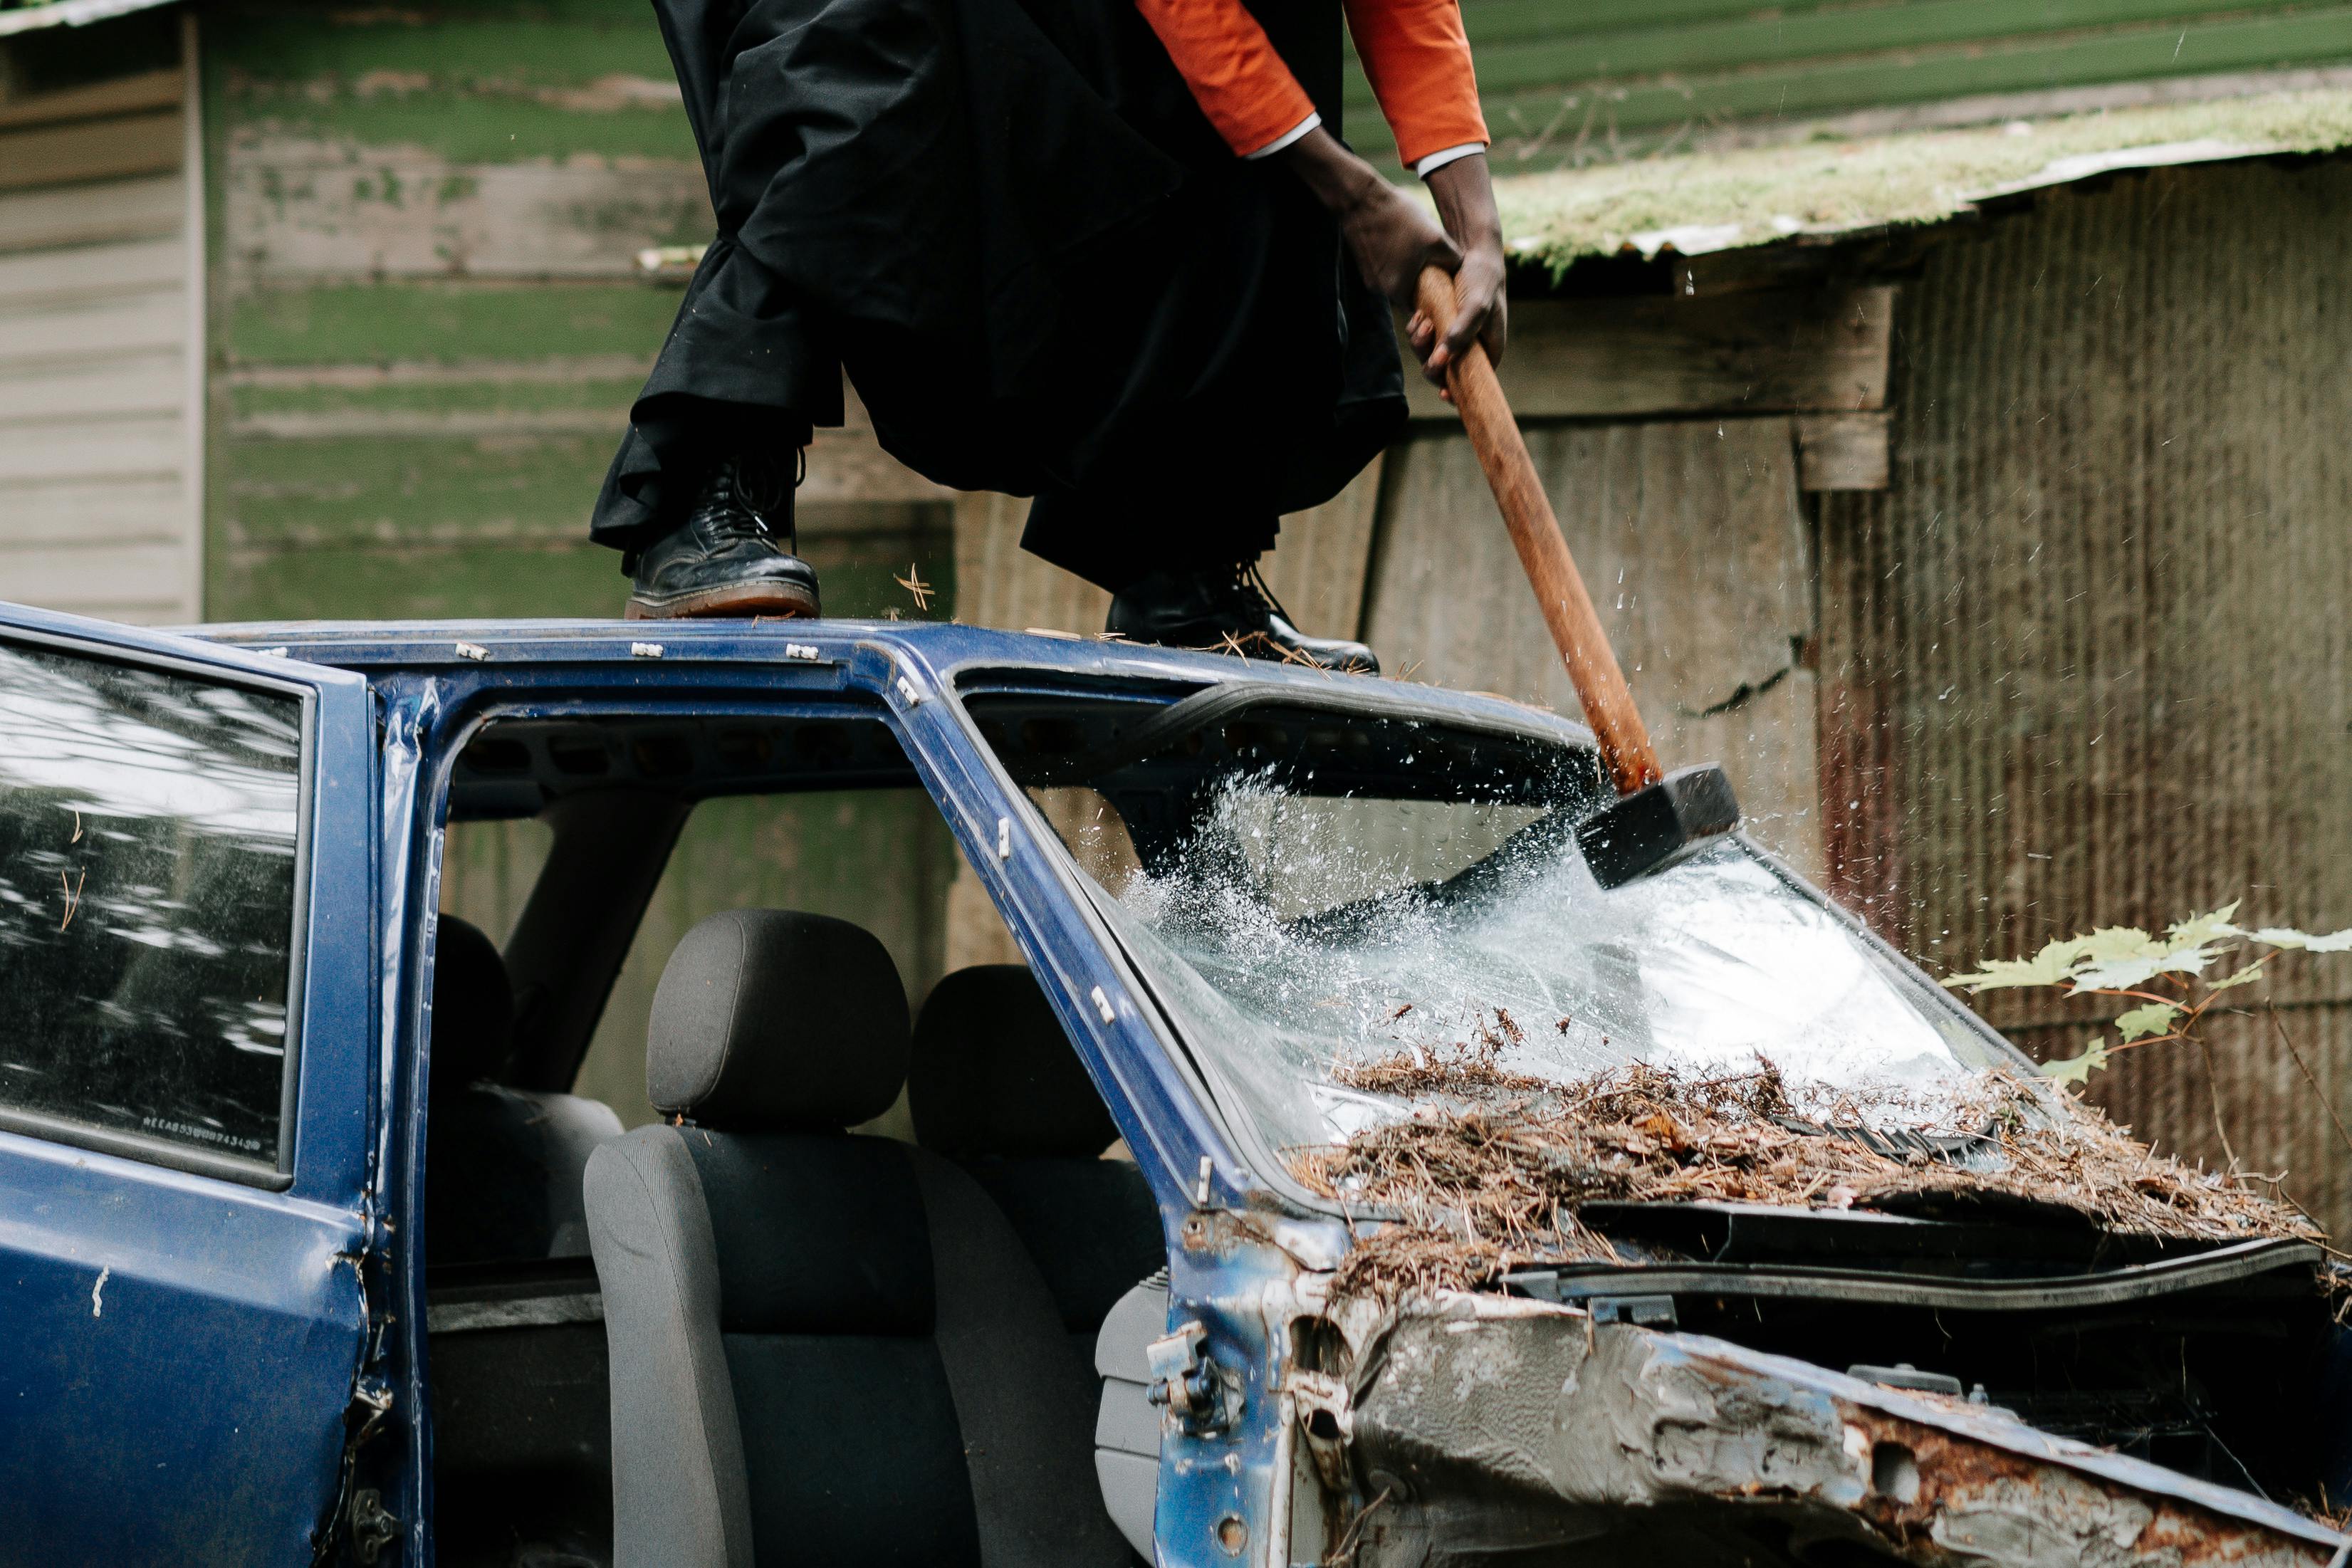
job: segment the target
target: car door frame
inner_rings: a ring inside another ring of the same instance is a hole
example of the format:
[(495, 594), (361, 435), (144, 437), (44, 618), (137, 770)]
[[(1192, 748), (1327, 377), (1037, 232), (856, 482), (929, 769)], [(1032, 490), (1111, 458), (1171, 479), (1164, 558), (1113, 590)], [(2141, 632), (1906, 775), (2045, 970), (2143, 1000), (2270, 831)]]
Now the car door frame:
[[(299, 699), (304, 725), (287, 1050), (277, 1168), (37, 1114), (12, 1111), (0, 1127), (0, 1302), (13, 1293), (16, 1329), (0, 1349), (0, 1374), (33, 1401), (12, 1413), (18, 1442), (0, 1441), (0, 1496), (43, 1499), (17, 1519), (11, 1553), (66, 1546), (70, 1558), (310, 1561), (342, 1528), (352, 1439), (361, 1429), (375, 1315), (369, 1306), (369, 1260), (382, 1240), (372, 1198), (375, 767), (372, 705), (364, 679), (343, 671), (185, 637), (0, 604), (0, 639)], [(22, 1415), (44, 1392), (62, 1404), (51, 1443)], [(77, 1469), (60, 1462), (58, 1442), (96, 1458)], [(45, 1322), (64, 1338), (47, 1346), (26, 1342)]]

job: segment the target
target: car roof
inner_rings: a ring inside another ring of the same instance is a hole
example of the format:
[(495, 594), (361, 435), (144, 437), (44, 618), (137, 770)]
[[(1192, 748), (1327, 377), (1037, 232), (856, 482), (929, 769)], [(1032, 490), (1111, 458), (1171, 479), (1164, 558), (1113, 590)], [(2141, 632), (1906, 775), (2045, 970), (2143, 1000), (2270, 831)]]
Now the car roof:
[(1317, 693), (1379, 698), (1383, 703), (1551, 731), (1565, 742), (1591, 744), (1590, 731), (1549, 710), (1500, 696), (1336, 672), (1269, 659), (1172, 649), (1053, 631), (1006, 632), (949, 622), (758, 618), (660, 621), (537, 619), (226, 623), (175, 628), (186, 636), (379, 676), (491, 666), (511, 674), (520, 668), (543, 667), (554, 684), (562, 669), (620, 662), (844, 663), (860, 647), (907, 657), (944, 680), (983, 669), (1031, 674), (1058, 684), (1070, 679), (1095, 689), (1198, 688), (1243, 680), (1293, 688), (1311, 701)]

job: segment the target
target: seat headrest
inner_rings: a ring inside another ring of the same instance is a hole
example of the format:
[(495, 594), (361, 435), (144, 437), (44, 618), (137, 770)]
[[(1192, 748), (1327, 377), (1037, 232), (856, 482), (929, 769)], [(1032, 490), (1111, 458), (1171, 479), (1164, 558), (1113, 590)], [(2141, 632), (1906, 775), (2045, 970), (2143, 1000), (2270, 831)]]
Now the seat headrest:
[(653, 1107), (714, 1128), (739, 1130), (835, 1130), (873, 1119), (890, 1109), (906, 1079), (909, 1047), (908, 1010), (902, 984), (888, 952), (873, 935), (847, 921), (797, 911), (743, 910), (711, 916), (691, 929), (669, 958), (655, 994), (648, 1034), (646, 1089)]
[(943, 978), (927, 999), (916, 1029), (908, 1080), (909, 1108), (919, 1143), (950, 1157), (1097, 1156), (1118, 1137), (1118, 1129), (1039, 984), (1025, 966), (987, 964), (962, 969)]
[(433, 974), (429, 1089), (443, 1093), (496, 1075), (505, 1068), (511, 1047), (514, 1004), (508, 971), (497, 947), (482, 931), (458, 917), (444, 914), (437, 917)]

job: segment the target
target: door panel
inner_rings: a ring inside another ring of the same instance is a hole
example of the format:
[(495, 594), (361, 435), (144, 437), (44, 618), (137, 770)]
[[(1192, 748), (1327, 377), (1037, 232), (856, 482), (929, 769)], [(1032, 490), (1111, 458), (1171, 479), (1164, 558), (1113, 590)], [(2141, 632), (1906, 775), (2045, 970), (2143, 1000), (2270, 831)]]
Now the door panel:
[(373, 787), (367, 690), (357, 676), (170, 637), (0, 605), (0, 1563), (295, 1563), (308, 1561), (313, 1530), (331, 1512), (344, 1421), (368, 1324), (361, 1276), (372, 1037), (369, 873)]

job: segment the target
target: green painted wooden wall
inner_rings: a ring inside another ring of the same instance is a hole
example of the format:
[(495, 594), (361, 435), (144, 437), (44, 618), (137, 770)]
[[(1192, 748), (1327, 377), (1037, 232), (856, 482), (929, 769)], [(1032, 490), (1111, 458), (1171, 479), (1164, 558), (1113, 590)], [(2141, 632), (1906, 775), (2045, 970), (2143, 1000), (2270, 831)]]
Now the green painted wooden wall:
[[(713, 224), (667, 58), (645, 0), (463, 0), (425, 9), (210, 5), (200, 13), (211, 227), (207, 618), (614, 616), (626, 591), (615, 554), (585, 540), (589, 507), (680, 292), (639, 275), (641, 247), (707, 241)], [(583, 1086), (640, 1121), (645, 1019), (662, 963), (694, 920), (730, 906), (803, 907), (859, 921), (884, 939), (918, 1001), (939, 974), (953, 848), (927, 799), (905, 793), (706, 805), (690, 822), (605, 1015)], [(831, 614), (917, 613), (893, 578), (909, 569), (952, 595), (951, 519), (944, 503), (828, 503), (803, 508), (803, 550), (819, 565)], [(536, 824), (463, 826), (449, 839), (444, 903), (504, 938), (545, 850)]]
[[(614, 555), (585, 542), (586, 515), (635, 393), (679, 301), (677, 287), (641, 279), (635, 258), (645, 247), (707, 241), (713, 223), (667, 57), (645, 0), (464, 2), (425, 9), (226, 5), (201, 12), (213, 257), (207, 588), (208, 617), (616, 614), (625, 590)], [(908, 604), (891, 578), (913, 562), (942, 588), (953, 580), (950, 520), (944, 505), (812, 505), (803, 523), (834, 614), (876, 614)]]
[[(1807, 121), (1858, 110), (1990, 95), (2016, 95), (2120, 83), (2352, 64), (2352, 6), (2340, 0), (1461, 0), (1490, 125), (1499, 140), (1498, 163), (1529, 169), (1649, 151), (1727, 121)], [(1388, 152), (1369, 87), (1356, 77), (1347, 110), (1358, 143)]]

